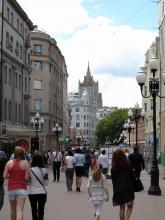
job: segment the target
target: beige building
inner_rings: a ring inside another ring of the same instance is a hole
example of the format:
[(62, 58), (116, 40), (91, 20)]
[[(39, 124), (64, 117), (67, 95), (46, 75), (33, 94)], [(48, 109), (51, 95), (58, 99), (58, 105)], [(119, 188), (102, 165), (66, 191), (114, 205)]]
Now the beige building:
[[(151, 95), (150, 97), (142, 99), (143, 104), (143, 108), (145, 112), (145, 130), (146, 150), (146, 157), (148, 158), (149, 166), (151, 166), (151, 164), (153, 156), (153, 146), (154, 142), (153, 135), (153, 99)], [(149, 86), (149, 81), (153, 76), (149, 67), (149, 62), (151, 57), (158, 57), (159, 49), (159, 39), (157, 36), (155, 40), (147, 51), (145, 55), (145, 61), (143, 69), (143, 71), (145, 71), (147, 76), (147, 80), (146, 81), (143, 89), (143, 93), (145, 96), (149, 96), (150, 95)], [(161, 100), (158, 96), (156, 99), (156, 136), (157, 146), (157, 150), (158, 156), (160, 153), (160, 107), (160, 102)], [(156, 76), (160, 81), (160, 77), (159, 72), (157, 72)]]
[(1, 134), (0, 137), (0, 142), (2, 143), (6, 142), (7, 144), (16, 142), (20, 138), (24, 138), (26, 139), (29, 128), (27, 127), (29, 123), (29, 100), (30, 64), (30, 41), (29, 35), (31, 30), (33, 30), (33, 25), (29, 18), (17, 2), (18, 1), (4, 0), (0, 0), (0, 63), (0, 129)]
[(62, 128), (62, 132), (61, 136), (64, 136), (68, 134), (68, 115), (67, 92), (67, 80), (68, 76), (67, 69), (65, 62), (65, 59), (57, 45), (57, 42), (47, 34), (41, 31), (36, 28), (33, 32), (32, 30), (30, 37), (31, 41), (31, 62), (32, 66), (31, 83), (31, 91), (30, 108), (31, 118), (37, 111), (43, 117), (44, 121), (43, 129), (39, 134), (40, 145), (40, 149), (51, 149), (56, 146), (57, 142), (55, 134), (51, 131), (57, 122)]

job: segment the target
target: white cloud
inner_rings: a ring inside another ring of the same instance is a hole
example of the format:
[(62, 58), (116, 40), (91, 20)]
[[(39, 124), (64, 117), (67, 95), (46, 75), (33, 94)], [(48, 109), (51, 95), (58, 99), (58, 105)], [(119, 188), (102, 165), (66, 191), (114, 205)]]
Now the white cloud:
[(81, 0), (27, 0), (19, 0), (18, 2), (21, 4), (34, 24), (36, 24), (57, 40), (60, 49), (66, 60), (69, 76), (68, 80), (69, 84), (69, 91), (78, 89), (78, 79), (82, 81), (87, 69), (87, 63), (90, 62), (91, 73), (94, 77), (94, 79), (99, 81), (100, 92), (103, 94), (103, 104), (111, 106), (130, 107), (134, 105), (137, 101), (140, 103), (141, 99), (140, 90), (135, 80), (135, 76), (141, 63), (144, 61), (144, 55), (157, 34), (144, 30), (137, 30), (125, 25), (116, 27), (115, 22), (106, 17), (99, 16), (96, 18), (92, 18), (88, 16), (87, 12), (81, 5)]

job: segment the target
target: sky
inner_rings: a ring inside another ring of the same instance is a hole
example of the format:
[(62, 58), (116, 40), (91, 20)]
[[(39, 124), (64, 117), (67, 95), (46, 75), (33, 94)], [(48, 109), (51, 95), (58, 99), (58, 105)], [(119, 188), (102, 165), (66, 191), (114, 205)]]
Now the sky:
[(68, 72), (68, 92), (78, 92), (78, 80), (82, 82), (87, 71), (88, 62), (89, 62), (90, 70), (94, 80), (99, 82), (99, 90), (102, 94), (103, 102), (103, 106), (116, 106), (120, 108), (126, 107), (128, 108), (133, 107), (137, 101), (141, 107), (142, 99), (139, 86), (136, 81), (136, 76), (139, 69), (144, 63), (144, 55), (158, 34), (158, 24), (157, 5), (156, 1), (148, 0), (27, 0), (17, 0), (20, 5), (30, 18), (34, 25), (37, 25), (39, 30), (44, 31), (57, 41), (57, 44), (65, 58)]

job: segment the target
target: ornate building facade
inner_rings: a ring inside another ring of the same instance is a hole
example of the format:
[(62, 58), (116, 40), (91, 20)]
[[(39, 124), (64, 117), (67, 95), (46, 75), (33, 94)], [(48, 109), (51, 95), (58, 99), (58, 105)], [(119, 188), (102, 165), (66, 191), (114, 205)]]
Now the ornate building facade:
[(30, 39), (29, 37), (30, 33), (33, 29), (33, 24), (27, 15), (16, 1), (6, 0), (0, 0), (0, 26), (1, 30), (0, 39), (0, 101), (0, 140), (2, 144), (6, 138), (7, 145), (17, 142), (18, 138), (26, 138), (27, 134), (29, 130), (28, 126), (29, 124), (29, 106), (30, 90), (29, 92), (30, 74), (31, 69), (30, 66)]
[(40, 148), (45, 149), (52, 149), (56, 146), (57, 142), (57, 138), (55, 134), (53, 134), (52, 130), (56, 123), (58, 123), (62, 129), (62, 135), (68, 135), (68, 114), (67, 91), (67, 81), (68, 75), (64, 57), (61, 52), (58, 46), (56, 41), (47, 34), (37, 29), (31, 32), (31, 59), (32, 65), (31, 84), (31, 91), (30, 108), (31, 118), (37, 111), (43, 117), (44, 121), (42, 132), (39, 132)]

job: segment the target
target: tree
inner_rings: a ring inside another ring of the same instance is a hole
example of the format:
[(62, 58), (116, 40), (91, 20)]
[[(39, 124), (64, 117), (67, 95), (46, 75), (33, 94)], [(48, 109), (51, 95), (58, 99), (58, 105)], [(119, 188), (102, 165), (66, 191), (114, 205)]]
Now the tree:
[(123, 124), (124, 126), (125, 121), (128, 117), (128, 109), (124, 108), (121, 108), (114, 111), (110, 114), (108, 115), (104, 118), (97, 124), (96, 131), (95, 136), (96, 134), (96, 139), (97, 145), (101, 145), (105, 144), (106, 141), (110, 141), (113, 144), (115, 139), (119, 139), (119, 137), (123, 129)]

